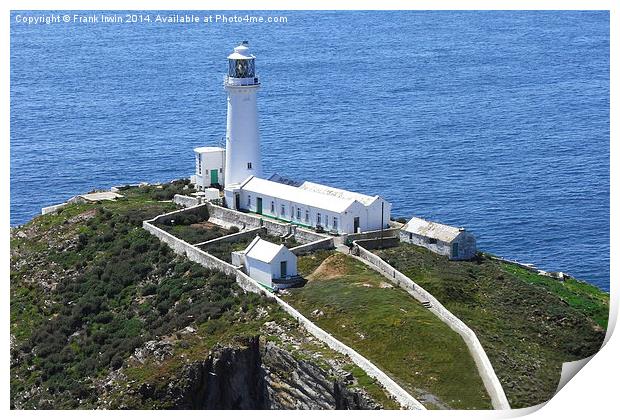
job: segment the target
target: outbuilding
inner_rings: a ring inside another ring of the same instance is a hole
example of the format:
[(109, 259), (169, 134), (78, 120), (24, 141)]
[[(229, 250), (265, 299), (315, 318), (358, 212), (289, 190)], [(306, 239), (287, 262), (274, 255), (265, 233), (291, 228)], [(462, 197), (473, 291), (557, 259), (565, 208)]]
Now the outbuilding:
[(196, 171), (194, 176), (192, 174), (191, 181), (195, 186), (197, 190), (205, 190), (212, 186), (224, 186), (224, 169), (226, 152), (224, 148), (218, 147), (200, 147), (194, 149), (196, 164), (195, 163)]
[(239, 185), (225, 187), (225, 201), (227, 207), (237, 210), (248, 211), (286, 222), (290, 222), (303, 227), (316, 228), (321, 228), (330, 233), (340, 234), (378, 230), (387, 227), (390, 219), (391, 205), (378, 196), (373, 197), (312, 183), (305, 183), (297, 187), (252, 176)]
[(247, 275), (261, 284), (270, 288), (278, 287), (283, 288), (289, 285), (296, 284), (298, 279), (297, 266), (297, 256), (283, 245), (278, 245), (262, 239), (258, 236), (248, 245), (244, 251), (236, 252), (231, 253), (233, 265), (242, 266)]
[(424, 247), (438, 254), (447, 256), (452, 260), (465, 260), (472, 259), (476, 254), (476, 237), (465, 229), (446, 225), (414, 217), (400, 229), (400, 241), (409, 243)]

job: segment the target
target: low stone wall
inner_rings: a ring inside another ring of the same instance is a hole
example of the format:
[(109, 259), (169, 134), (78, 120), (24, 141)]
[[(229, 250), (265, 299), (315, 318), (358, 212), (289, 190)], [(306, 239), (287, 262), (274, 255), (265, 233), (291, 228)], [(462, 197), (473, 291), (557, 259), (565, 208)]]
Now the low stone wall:
[(44, 215), (57, 212), (59, 210), (67, 206), (70, 203), (64, 202), (66, 203), (62, 203), (46, 207), (41, 208), (41, 214)]
[(372, 239), (381, 238), (383, 231), (383, 238), (395, 237), (399, 236), (400, 229), (396, 228), (391, 228), (382, 230), (371, 231), (360, 233), (353, 233), (347, 235), (347, 239), (351, 241), (367, 239)]
[(143, 228), (170, 246), (176, 254), (188, 256), (187, 258), (207, 268), (217, 270), (234, 277), (241, 288), (246, 291), (259, 294), (275, 301), (290, 315), (294, 318), (311, 334), (335, 350), (350, 357), (352, 361), (366, 372), (369, 376), (375, 378), (404, 408), (424, 410), (424, 406), (367, 359), (314, 324), (286, 302), (264, 288), (240, 270), (233, 266), (164, 231), (153, 224), (159, 217), (143, 222)]
[(313, 251), (321, 249), (330, 249), (334, 248), (334, 243), (333, 238), (324, 238), (313, 242), (295, 247), (290, 249), (294, 254), (298, 256), (301, 255), (306, 254)]
[(503, 389), (487, 355), (474, 332), (464, 323), (441, 304), (435, 297), (415, 283), (409, 278), (394, 268), (379, 257), (366, 249), (354, 240), (357, 255), (362, 259), (370, 263), (370, 265), (394, 283), (405, 290), (416, 299), (421, 302), (429, 302), (432, 307), (428, 309), (433, 313), (463, 338), (475, 362), (488, 394), (495, 409), (511, 409)]
[(200, 201), (198, 198), (194, 197), (177, 194), (175, 194), (173, 198), (173, 202), (178, 205), (185, 207), (193, 207), (198, 205), (202, 203)]
[(294, 238), (302, 243), (307, 243), (314, 242), (325, 239), (333, 239), (332, 235), (321, 234), (308, 229), (297, 226), (295, 226), (295, 231)]
[(221, 242), (234, 242), (250, 237), (254, 237), (259, 234), (266, 231), (265, 227), (260, 227), (236, 233), (213, 239), (199, 243), (193, 245), (197, 247), (209, 245)]
[(143, 222), (143, 228), (163, 242), (167, 244), (176, 253), (180, 255), (185, 255), (189, 259), (210, 269), (217, 270), (231, 276), (236, 276), (237, 272), (236, 268), (232, 265), (225, 262), (174, 236), (153, 224), (153, 220)]
[(201, 204), (196, 206), (186, 208), (159, 215), (153, 219), (148, 221), (153, 224), (162, 224), (175, 219), (178, 215), (183, 214), (194, 214), (203, 216), (206, 221), (210, 213), (206, 204)]
[(208, 207), (210, 216), (215, 221), (223, 222), (226, 225), (233, 225), (243, 229), (251, 229), (261, 227), (266, 228), (268, 233), (275, 236), (282, 236), (292, 234), (297, 241), (304, 243), (314, 242), (322, 239), (329, 238), (329, 236), (320, 234), (300, 227), (290, 223), (286, 223), (248, 213), (241, 212), (212, 204), (206, 203)]
[(400, 242), (398, 237), (386, 237), (382, 239), (368, 239), (356, 240), (355, 243), (363, 246), (367, 250), (387, 248), (398, 246), (399, 242)]

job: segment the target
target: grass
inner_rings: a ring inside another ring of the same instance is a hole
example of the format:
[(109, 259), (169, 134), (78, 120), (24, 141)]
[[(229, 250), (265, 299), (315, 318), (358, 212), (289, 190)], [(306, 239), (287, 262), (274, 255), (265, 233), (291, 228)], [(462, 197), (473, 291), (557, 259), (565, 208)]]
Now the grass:
[(483, 256), (475, 261), (450, 261), (421, 247), (403, 243), (397, 247), (374, 252), (432, 294), (476, 333), (493, 365), (512, 407), (517, 408), (535, 405), (549, 400), (555, 392), (560, 376), (562, 363), (587, 357), (598, 351), (604, 338), (607, 321), (609, 295), (587, 284), (572, 280), (563, 283), (553, 279), (535, 274), (511, 264), (500, 262)]
[[(114, 201), (84, 204), (71, 204), (58, 213), (40, 216), (13, 231), (11, 237), (10, 313), (11, 349), (10, 395), (12, 408), (49, 409), (95, 408), (99, 400), (97, 383), (113, 371), (123, 367), (136, 388), (148, 380), (165, 387), (171, 377), (180, 375), (187, 361), (204, 359), (213, 345), (233, 342), (261, 334), (261, 326), (269, 320), (284, 324), (287, 335), (302, 337), (297, 323), (273, 302), (254, 294), (242, 292), (232, 278), (205, 268), (177, 255), (142, 228), (142, 221), (175, 209), (175, 204), (154, 199), (162, 194), (169, 195), (183, 188), (183, 182), (173, 186), (124, 188), (121, 192), (125, 197)], [(130, 363), (129, 356), (147, 341), (173, 335), (190, 324), (197, 328), (197, 335), (179, 337), (175, 356), (160, 365), (151, 363), (140, 366)], [(145, 403), (137, 400), (124, 389), (118, 388), (117, 403), (121, 406), (136, 408), (166, 408), (166, 402), (152, 401)], [(319, 343), (306, 343), (295, 351), (324, 358), (335, 357), (332, 350)], [(381, 402), (394, 404), (378, 386), (368, 383), (368, 392)], [(258, 308), (269, 310), (267, 318), (259, 316)], [(280, 337), (269, 337), (275, 342)]]
[(173, 226), (159, 225), (158, 226), (175, 236), (191, 244), (195, 244), (228, 235), (233, 232), (226, 229), (208, 222), (202, 222), (189, 225), (177, 225)]
[[(473, 360), (460, 336), (452, 330), (401, 289), (390, 287), (379, 274), (351, 257), (327, 251), (320, 252), (299, 258), (298, 271), (310, 280), (303, 288), (293, 289), (283, 298), (321, 327), (369, 359), (429, 408), (482, 409), (491, 408), (491, 404)], [(318, 317), (311, 314), (317, 309), (324, 314)]]

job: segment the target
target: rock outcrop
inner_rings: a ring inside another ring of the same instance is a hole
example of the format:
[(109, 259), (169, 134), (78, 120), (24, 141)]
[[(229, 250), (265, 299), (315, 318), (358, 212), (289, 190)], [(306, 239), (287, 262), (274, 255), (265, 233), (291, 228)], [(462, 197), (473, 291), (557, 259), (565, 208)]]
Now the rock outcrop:
[(158, 401), (168, 407), (175, 409), (375, 409), (381, 407), (365, 393), (348, 385), (354, 380), (332, 371), (328, 372), (311, 361), (297, 359), (289, 352), (279, 347), (272, 342), (266, 342), (257, 336), (232, 345), (217, 345), (204, 360), (194, 362), (184, 366), (179, 374), (169, 379), (167, 386), (144, 383), (129, 392), (139, 399), (143, 405), (150, 406), (149, 401)]

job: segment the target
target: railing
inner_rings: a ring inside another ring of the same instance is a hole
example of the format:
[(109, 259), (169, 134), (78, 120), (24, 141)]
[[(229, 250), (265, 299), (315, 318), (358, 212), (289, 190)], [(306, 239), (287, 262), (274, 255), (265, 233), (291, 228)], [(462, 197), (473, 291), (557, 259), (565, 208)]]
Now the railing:
[(223, 80), (224, 86), (260, 86), (259, 78), (258, 76), (245, 78), (234, 78), (224, 74)]

